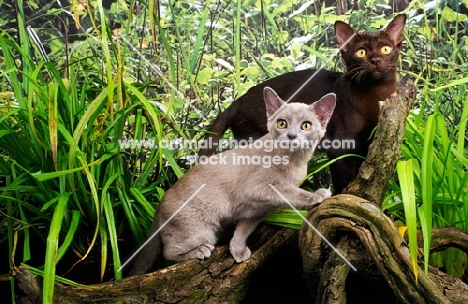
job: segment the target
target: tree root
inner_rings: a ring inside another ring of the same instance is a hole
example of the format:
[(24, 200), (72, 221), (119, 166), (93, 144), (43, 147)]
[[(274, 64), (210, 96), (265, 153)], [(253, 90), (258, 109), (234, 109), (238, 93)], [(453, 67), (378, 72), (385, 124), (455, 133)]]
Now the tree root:
[[(468, 286), (458, 279), (438, 273), (436, 281), (434, 278), (434, 272), (427, 276), (419, 268), (417, 280), (413, 272), (407, 245), (389, 218), (385, 216), (375, 204), (360, 198), (349, 195), (338, 195), (327, 200), (309, 214), (308, 221), (326, 237), (332, 240), (337, 239), (337, 235), (346, 235), (338, 243), (337, 247), (351, 263), (362, 258), (363, 252), (358, 255), (352, 253), (353, 249), (347, 242), (347, 237), (354, 236), (360, 241), (373, 262), (393, 290), (398, 300), (404, 303), (468, 303)], [(318, 303), (335, 303), (336, 295), (344, 292), (344, 284), (340, 282), (338, 291), (334, 289), (337, 278), (336, 273), (346, 274), (350, 267), (334, 252), (328, 255), (321, 238), (305, 224), (300, 231), (299, 245), (304, 262), (304, 273), (312, 289), (318, 290)], [(317, 277), (321, 278), (320, 282), (315, 281)], [(320, 271), (323, 265), (324, 270)], [(456, 290), (456, 292), (446, 292)]]

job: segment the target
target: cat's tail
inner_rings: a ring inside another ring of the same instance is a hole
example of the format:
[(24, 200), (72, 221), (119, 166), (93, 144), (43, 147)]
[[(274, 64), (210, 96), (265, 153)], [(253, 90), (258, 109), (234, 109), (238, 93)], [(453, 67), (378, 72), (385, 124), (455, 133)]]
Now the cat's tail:
[(150, 231), (149, 238), (152, 237), (152, 238), (143, 248), (138, 256), (129, 273), (128, 276), (141, 275), (147, 273), (153, 269), (153, 266), (159, 257), (162, 249), (162, 243), (161, 238), (159, 233), (152, 235), (160, 228), (159, 221), (155, 219), (152, 226)]
[(230, 126), (230, 117), (231, 107), (229, 107), (219, 115), (209, 127), (204, 140), (205, 140), (203, 147), (198, 151), (198, 156), (210, 156), (214, 154), (219, 146), (219, 142), (222, 137), (226, 131)]

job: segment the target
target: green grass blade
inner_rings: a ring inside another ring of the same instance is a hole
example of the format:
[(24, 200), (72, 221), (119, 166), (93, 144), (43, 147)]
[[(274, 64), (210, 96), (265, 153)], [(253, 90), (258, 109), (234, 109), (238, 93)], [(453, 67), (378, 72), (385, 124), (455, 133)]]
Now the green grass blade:
[[(26, 29), (26, 22), (23, 7), (24, 9), (24, 5), (23, 0), (17, 0), (17, 6), (18, 12), (17, 19), (18, 25), (17, 24), (20, 43), (22, 53), (26, 56), (22, 56), (23, 74), (28, 75), (31, 69), (30, 65), (29, 58), (32, 58), (30, 51), (31, 49), (30, 47), (29, 36)], [(24, 92), (28, 92), (29, 88), (29, 83), (28, 79), (24, 79), (22, 84)]]
[(465, 147), (465, 137), (467, 133), (466, 132), (466, 128), (468, 120), (468, 95), (465, 99), (463, 107), (463, 111), (461, 117), (460, 123), (458, 126), (458, 133), (456, 149), (458, 153), (463, 155)]
[(144, 208), (146, 212), (149, 216), (153, 217), (155, 212), (155, 208), (149, 203), (139, 189), (135, 188), (131, 187), (133, 188), (130, 188), (130, 192), (133, 197), (137, 203), (138, 202)]
[[(102, 47), (103, 57), (105, 61), (107, 84), (108, 103), (112, 103), (114, 99), (113, 98), (115, 85), (114, 81), (113, 72), (113, 67), (111, 57), (111, 53), (109, 49), (109, 36), (110, 38), (109, 32), (110, 30), (106, 23), (107, 19), (105, 16), (104, 8), (103, 7), (102, 0), (97, 0), (98, 7), (98, 11), (100, 16), (101, 26), (101, 36), (99, 41)], [(114, 105), (110, 104), (111, 108)]]
[(85, 130), (86, 130), (89, 123), (92, 119), (91, 118), (97, 115), (102, 108), (103, 104), (106, 99), (108, 93), (108, 89), (104, 88), (98, 96), (92, 101), (87, 105), (85, 113), (83, 115), (80, 119), (76, 127), (73, 132), (73, 140), (70, 145), (69, 162), (69, 168), (74, 168), (74, 165), (76, 153), (79, 149), (78, 145)]
[(439, 86), (438, 86), (432, 90), (435, 92), (449, 88), (460, 85), (464, 85), (464, 84), (468, 83), (468, 76), (466, 77), (460, 78), (453, 81), (445, 85)]
[[(175, 33), (177, 40), (180, 44), (182, 44), (184, 40), (182, 34), (181, 36), (180, 26), (177, 20), (177, 18), (173, 18), (174, 27)], [(186, 70), (189, 71), (190, 61), (188, 56), (186, 50), (181, 49), (181, 52), (178, 53), (182, 56), (183, 61), (182, 62)], [(169, 1), (169, 6), (172, 16), (176, 17), (178, 15), (174, 8), (177, 2), (173, 1)]]
[(170, 151), (166, 149), (161, 149), (165, 158), (169, 163), (174, 171), (174, 172), (178, 178), (182, 177), (184, 173), (183, 172), (179, 165), (177, 163), (171, 152), (172, 151)]
[(112, 203), (113, 201), (108, 192), (104, 198), (104, 211), (106, 219), (107, 226), (112, 249), (113, 263), (115, 279), (122, 279), (122, 273), (117, 270), (121, 267), (121, 264), (118, 246), (118, 240), (116, 228), (115, 223), (114, 213)]
[[(18, 70), (15, 63), (15, 59), (13, 58), (12, 53), (15, 49), (19, 53), (21, 53), (21, 50), (17, 44), (13, 42), (13, 39), (3, 32), (2, 32), (0, 36), (0, 46), (2, 50), (2, 58), (6, 66), (6, 70), (5, 74), (7, 74), (10, 80), (11, 85), (12, 85), (15, 97), (18, 101), (20, 108), (25, 109), (27, 108), (27, 102), (24, 93), (22, 85), (18, 78)], [(23, 58), (27, 58), (25, 55)]]
[[(300, 229), (304, 220), (297, 214), (295, 210), (291, 209), (282, 209), (281, 211), (277, 212), (270, 213), (265, 216), (263, 220), (264, 221), (271, 224), (282, 226), (294, 229)], [(307, 211), (303, 210), (298, 210), (305, 218), (307, 214)]]
[(203, 49), (201, 48), (201, 44), (202, 42), (205, 38), (205, 24), (208, 17), (208, 15), (210, 11), (211, 0), (209, 0), (204, 3), (204, 8), (200, 19), (200, 23), (197, 31), (197, 35), (195, 41), (193, 51), (192, 50), (193, 55), (190, 62), (189, 71), (187, 71), (191, 74), (193, 74), (195, 70), (195, 67), (198, 61), (202, 57), (203, 53)]
[[(139, 228), (139, 219), (135, 216), (134, 209), (136, 207), (132, 201), (127, 194), (127, 191), (117, 187), (118, 196), (124, 211), (125, 215), (130, 227), (130, 229), (134, 234), (137, 241), (143, 241), (147, 233)], [(119, 181), (120, 184), (125, 185), (124, 179), (120, 178)]]
[[(102, 287), (98, 286), (93, 286), (82, 284), (80, 284), (70, 280), (56, 275), (55, 277), (55, 281), (74, 287), (89, 289), (102, 289)], [(39, 276), (43, 276), (44, 278), (45, 274), (44, 271), (41, 270), (37, 268), (30, 266), (26, 264), (21, 264), (21, 266), (28, 268), (31, 272), (33, 274)]]
[(46, 252), (44, 268), (43, 296), (44, 303), (53, 303), (55, 271), (56, 270), (58, 242), (59, 234), (61, 230), (62, 222), (67, 206), (68, 200), (70, 196), (70, 193), (62, 193), (59, 197), (52, 219), (49, 232), (47, 239)]
[(174, 61), (174, 57), (171, 46), (166, 36), (166, 32), (162, 26), (161, 24), (161, 20), (159, 18), (155, 17), (155, 22), (158, 28), (159, 36), (163, 43), (164, 47), (164, 48), (167, 54), (167, 58), (169, 66), (170, 79), (175, 82), (176, 76), (176, 65)]
[(67, 251), (73, 240), (73, 238), (77, 229), (78, 228), (81, 217), (81, 212), (77, 210), (73, 210), (72, 213), (72, 219), (66, 235), (62, 244), (59, 248), (57, 254), (57, 261), (59, 261)]
[(434, 141), (436, 126), (436, 119), (435, 115), (430, 115), (427, 120), (424, 135), (424, 140), (421, 170), (421, 194), (423, 203), (421, 207), (419, 207), (418, 212), (422, 231), (424, 239), (424, 266), (426, 275), (428, 270), (431, 239), (432, 219), (433, 191), (433, 160), (434, 156), (433, 152), (434, 146)]
[(72, 169), (62, 170), (61, 170), (57, 172), (50, 172), (46, 173), (38, 172), (30, 174), (38, 181), (41, 182), (56, 178), (62, 176), (70, 175), (72, 173), (84, 170), (85, 169), (98, 164), (103, 160), (99, 159), (91, 163), (85, 165), (81, 167), (76, 167)]
[(101, 249), (100, 247), (101, 255), (101, 259), (100, 278), (102, 282), (104, 276), (107, 264), (108, 258), (107, 260), (108, 254), (108, 246), (107, 242), (109, 240), (104, 217), (98, 222), (100, 223), (100, 227), (99, 231), (101, 239)]
[(241, 5), (242, 1), (241, 0), (237, 0), (237, 12), (235, 22), (235, 33), (234, 37), (235, 57), (235, 90), (234, 90), (238, 96), (240, 93), (240, 82), (241, 78), (240, 74), (241, 52), (240, 46), (241, 48)]
[[(113, 201), (109, 194), (109, 190), (112, 185), (119, 177), (121, 173), (115, 173), (107, 179), (103, 187), (101, 194), (102, 205), (104, 206), (104, 213), (107, 225), (107, 227), (101, 229), (102, 232), (108, 233), (111, 244), (112, 250), (113, 262), (115, 278), (120, 280), (122, 277), (122, 272), (117, 271), (121, 265), (118, 246), (118, 240), (115, 222), (113, 206)], [(101, 269), (101, 280), (104, 273), (106, 263), (103, 263), (104, 269)], [(102, 260), (105, 261), (107, 257), (103, 256)]]
[(315, 174), (328, 167), (333, 163), (341, 159), (348, 157), (353, 157), (364, 158), (360, 155), (354, 154), (345, 154), (332, 159), (323, 161), (319, 163), (315, 164), (311, 166), (311, 172), (302, 180), (304, 181), (310, 178)]
[[(24, 224), (24, 228), (22, 230), (24, 234), (23, 249), (23, 262), (29, 261), (31, 257), (30, 238), (30, 230), (28, 226)], [(18, 208), (19, 208), (21, 219), (23, 223), (27, 223), (28, 219), (25, 214), (23, 207), (19, 204)]]
[(49, 86), (49, 94), (48, 117), (48, 122), (50, 141), (51, 148), (54, 165), (55, 170), (58, 170), (57, 162), (58, 154), (57, 156), (58, 134), (58, 102), (57, 98), (58, 92), (58, 84), (50, 83)]
[(418, 276), (418, 261), (417, 226), (417, 220), (416, 203), (414, 181), (414, 177), (413, 162), (417, 161), (413, 159), (405, 161), (398, 161), (396, 169), (400, 183), (401, 192), (405, 215), (407, 229), (408, 233), (410, 256), (414, 274), (417, 282)]

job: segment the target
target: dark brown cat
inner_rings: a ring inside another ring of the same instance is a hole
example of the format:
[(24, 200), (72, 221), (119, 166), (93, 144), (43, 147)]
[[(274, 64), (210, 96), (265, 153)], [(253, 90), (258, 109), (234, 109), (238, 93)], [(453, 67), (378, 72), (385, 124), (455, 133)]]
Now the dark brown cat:
[[(295, 102), (309, 103), (328, 93), (336, 93), (337, 105), (322, 142), (321, 150), (327, 153), (330, 159), (349, 153), (366, 156), (371, 139), (372, 131), (377, 124), (379, 112), (378, 102), (387, 98), (395, 91), (397, 82), (396, 67), (402, 41), (402, 34), (406, 19), (406, 15), (397, 15), (384, 30), (374, 33), (357, 33), (346, 23), (338, 21), (334, 24), (336, 37), (346, 69), (345, 73), (333, 71), (308, 69), (285, 74), (266, 81), (248, 90), (246, 94), (233, 102), (230, 107), (220, 114), (208, 129), (212, 142), (217, 143), (229, 127), (232, 131), (236, 139), (257, 139), (267, 133), (265, 107), (262, 96), (265, 86), (272, 87), (284, 101), (296, 94), (290, 101)], [(340, 193), (356, 176), (363, 160), (358, 157), (347, 157), (334, 163), (330, 167), (335, 193)], [(337, 147), (342, 140), (354, 140), (355, 147)], [(199, 155), (212, 155), (216, 150), (216, 146), (200, 150)], [(317, 73), (303, 89), (296, 91), (315, 73)]]

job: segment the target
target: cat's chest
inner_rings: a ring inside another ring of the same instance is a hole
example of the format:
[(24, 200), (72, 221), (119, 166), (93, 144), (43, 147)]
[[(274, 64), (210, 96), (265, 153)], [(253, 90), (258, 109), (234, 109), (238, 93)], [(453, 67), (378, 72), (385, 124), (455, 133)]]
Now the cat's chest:
[(301, 182), (307, 174), (307, 163), (302, 162), (301, 164), (294, 163), (294, 159), (289, 165), (284, 167), (281, 174), (279, 176), (281, 182), (293, 184), (297, 186), (299, 186)]
[(351, 92), (350, 97), (350, 101), (352, 105), (355, 109), (355, 113), (350, 113), (353, 120), (362, 120), (361, 124), (372, 124), (376, 125), (378, 121), (379, 109), (379, 102), (381, 99), (385, 99), (385, 95), (380, 92), (376, 91), (370, 91), (365, 93), (361, 92), (359, 93)]
[(359, 85), (353, 82), (349, 83), (349, 80), (341, 79), (337, 83), (337, 107), (335, 110), (334, 116), (340, 116), (340, 120), (347, 123), (348, 125), (353, 123), (364, 127), (377, 125), (380, 110), (378, 102), (389, 98), (396, 88), (396, 84), (394, 78), (389, 76), (387, 80), (375, 83), (364, 83)]
[[(375, 126), (376, 124), (372, 118), (373, 114), (368, 112), (368, 107), (363, 107), (361, 108), (354, 105), (349, 101), (341, 106), (339, 110), (334, 113), (327, 129), (324, 139), (348, 139), (353, 138), (363, 130)], [(376, 115), (378, 120), (378, 112)]]
[(380, 101), (390, 97), (393, 91), (389, 93), (390, 91), (372, 88), (367, 88), (369, 89), (359, 91), (355, 89), (351, 90), (345, 94), (342, 95), (340, 100), (341, 106), (335, 114), (335, 123), (338, 123), (344, 131), (349, 130), (350, 132), (363, 130), (363, 129), (375, 127), (377, 124), (380, 111), (379, 103)]

